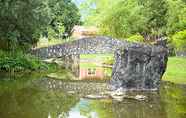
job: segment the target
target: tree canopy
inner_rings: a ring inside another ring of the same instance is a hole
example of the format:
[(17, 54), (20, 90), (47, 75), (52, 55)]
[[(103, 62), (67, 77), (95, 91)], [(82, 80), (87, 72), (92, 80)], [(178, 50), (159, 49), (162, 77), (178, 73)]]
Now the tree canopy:
[[(186, 20), (185, 22), (186, 14), (186, 1), (184, 0), (115, 0), (114, 2), (111, 0), (86, 0), (86, 2), (82, 4), (81, 11), (85, 11), (90, 15), (86, 15), (85, 19), (84, 17), (85, 25), (95, 25), (100, 29), (100, 33), (103, 35), (107, 35), (119, 38), (127, 38), (133, 35), (139, 34), (141, 35), (146, 39), (156, 39), (169, 36), (170, 37), (177, 32), (186, 29)], [(86, 6), (89, 5), (89, 7)]]
[(80, 22), (80, 17), (79, 10), (75, 4), (70, 0), (0, 0), (0, 42), (1, 40), (0, 48), (3, 49), (14, 49), (20, 47), (24, 47), (28, 48), (31, 45), (36, 44), (39, 39), (42, 33), (47, 31), (47, 29), (50, 29), (54, 31), (53, 33), (57, 33), (57, 34), (65, 32), (69, 34), (70, 34), (72, 27)]
[(50, 22), (50, 25), (51, 27), (57, 34), (62, 33), (66, 33), (70, 36), (71, 35), (71, 31), (74, 25), (76, 25), (80, 24), (80, 15), (78, 7), (70, 0), (49, 0), (49, 7), (51, 11), (50, 10), (51, 14), (51, 18), (52, 18)]
[(45, 0), (0, 0), (0, 35), (1, 47), (11, 49), (16, 48), (19, 44), (19, 46), (23, 46), (29, 44), (33, 44), (37, 42), (42, 31), (48, 23), (49, 21), (49, 17), (47, 5), (47, 1)]

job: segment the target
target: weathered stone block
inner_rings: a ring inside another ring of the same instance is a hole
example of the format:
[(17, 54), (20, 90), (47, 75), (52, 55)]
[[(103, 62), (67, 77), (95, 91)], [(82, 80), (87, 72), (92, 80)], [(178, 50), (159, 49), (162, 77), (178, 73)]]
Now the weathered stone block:
[(160, 86), (160, 82), (163, 75), (166, 69), (167, 62), (168, 58), (168, 53), (167, 49), (162, 46), (147, 45), (141, 44), (135, 44), (137, 45), (132, 45), (126, 48), (117, 50), (115, 53), (115, 63), (113, 66), (111, 85), (112, 89), (116, 89), (121, 88), (129, 90), (158, 90)]

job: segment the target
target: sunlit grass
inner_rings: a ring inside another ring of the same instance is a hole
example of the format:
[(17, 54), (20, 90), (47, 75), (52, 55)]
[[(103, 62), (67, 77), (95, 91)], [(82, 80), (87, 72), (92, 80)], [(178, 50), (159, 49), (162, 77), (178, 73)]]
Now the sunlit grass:
[(174, 82), (175, 83), (179, 83), (186, 84), (186, 58), (176, 57), (170, 57), (167, 65), (167, 68), (166, 72), (163, 77), (163, 80), (168, 81)]
[(104, 61), (105, 60), (112, 59), (113, 58), (113, 54), (83, 54), (85, 55), (80, 55), (80, 58), (83, 59), (94, 59)]
[(63, 44), (63, 43), (72, 41), (73, 39), (72, 38), (64, 39), (54, 39), (48, 40), (44, 38), (41, 38), (37, 44), (37, 48), (39, 48), (51, 46), (59, 44)]

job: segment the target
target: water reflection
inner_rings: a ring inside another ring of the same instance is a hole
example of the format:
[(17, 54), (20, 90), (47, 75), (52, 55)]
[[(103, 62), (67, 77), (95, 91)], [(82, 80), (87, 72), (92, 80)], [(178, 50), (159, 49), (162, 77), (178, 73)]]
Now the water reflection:
[[(82, 96), (89, 94), (101, 93), (106, 90), (107, 85), (104, 81), (100, 81), (101, 80), (106, 78), (110, 78), (112, 69), (108, 68), (104, 68), (95, 62), (83, 61), (78, 57), (73, 57), (73, 60), (69, 58), (65, 61), (69, 68), (74, 74), (78, 80), (87, 79), (98, 79), (99, 81), (83, 81), (62, 80), (58, 80), (46, 78), (43, 78), (43, 76), (35, 76), (32, 74), (28, 74), (24, 76), (17, 77), (5, 76), (0, 74), (0, 118), (186, 118), (186, 85), (184, 86), (167, 83), (162, 83), (161, 89), (159, 93), (140, 93), (148, 97), (148, 101), (137, 101), (130, 99), (125, 99), (121, 102), (111, 99), (100, 99), (94, 100), (86, 99)], [(68, 73), (63, 73), (64, 78), (66, 78)], [(139, 94), (134, 92), (129, 94)]]
[(106, 72), (109, 71), (109, 68), (98, 67), (94, 67), (90, 68), (90, 67), (85, 68), (80, 66), (80, 70), (79, 73), (80, 73), (78, 78), (81, 80), (86, 79), (109, 79), (110, 78), (110, 74)]
[(87, 79), (90, 80), (95, 79), (99, 80), (110, 79), (111, 77), (111, 71), (112, 73), (111, 67), (107, 68), (109, 67), (104, 67), (102, 63), (103, 63), (104, 60), (85, 59), (80, 58), (80, 56), (78, 55), (75, 55), (71, 56), (63, 57), (63, 61), (65, 61), (65, 65), (67, 69), (70, 69), (75, 76), (76, 78), (76, 80), (83, 80)]
[[(81, 97), (76, 94), (70, 94), (60, 89), (53, 89), (47, 90), (42, 87), (43, 85), (39, 83), (40, 87), (34, 82), (39, 82), (34, 79), (29, 79), (22, 77), (22, 79), (10, 80), (12, 79), (6, 80), (0, 80), (0, 118), (186, 118), (186, 87), (172, 84), (163, 84), (160, 93), (144, 93), (149, 98), (148, 101), (139, 102), (134, 100), (126, 99), (124, 101), (120, 102), (110, 99), (94, 100), (86, 99)], [(42, 78), (40, 82), (44, 81)]]

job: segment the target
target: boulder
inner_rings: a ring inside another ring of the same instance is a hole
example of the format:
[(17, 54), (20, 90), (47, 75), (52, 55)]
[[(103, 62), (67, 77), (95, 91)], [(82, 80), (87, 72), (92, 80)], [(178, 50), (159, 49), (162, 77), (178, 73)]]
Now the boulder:
[(167, 48), (162, 46), (163, 45), (152, 45), (138, 44), (134, 44), (136, 45), (131, 45), (122, 49), (119, 49), (115, 51), (115, 63), (113, 66), (112, 78), (110, 83), (112, 91), (113, 90), (117, 90), (115, 89), (121, 88), (129, 90), (158, 90), (160, 86), (160, 82), (163, 75), (166, 69), (168, 58), (168, 52)]

